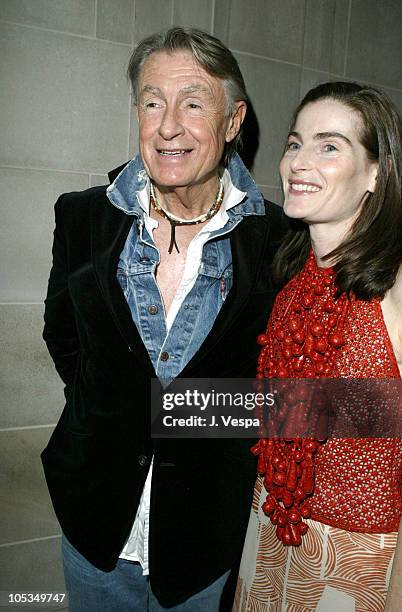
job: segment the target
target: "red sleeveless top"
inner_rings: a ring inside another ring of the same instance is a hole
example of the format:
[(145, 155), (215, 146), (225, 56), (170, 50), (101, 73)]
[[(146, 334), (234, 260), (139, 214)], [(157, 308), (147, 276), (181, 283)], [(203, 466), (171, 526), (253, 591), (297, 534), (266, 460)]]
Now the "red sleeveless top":
[[(356, 299), (347, 300), (346, 295), (336, 299), (333, 269), (317, 268), (314, 257), (310, 256), (303, 270), (290, 281), (278, 295), (268, 325), (266, 335), (260, 336), (260, 343), (264, 345), (259, 360), (258, 377), (312, 378), (316, 377), (369, 378), (383, 379), (400, 378), (400, 373), (385, 324), (379, 299), (368, 301)], [(319, 446), (314, 457), (315, 482), (313, 491), (308, 500), (311, 510), (311, 518), (342, 529), (367, 533), (384, 533), (398, 530), (402, 509), (402, 443), (400, 438), (331, 438)], [(255, 448), (255, 454), (263, 454), (262, 441)], [(261, 460), (259, 465), (268, 465), (268, 458), (265, 463)]]

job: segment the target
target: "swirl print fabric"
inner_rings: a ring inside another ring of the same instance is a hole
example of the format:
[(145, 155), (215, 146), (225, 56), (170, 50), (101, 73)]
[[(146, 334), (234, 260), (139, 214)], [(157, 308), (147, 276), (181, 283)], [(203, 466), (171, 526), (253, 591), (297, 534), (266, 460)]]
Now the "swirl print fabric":
[(303, 545), (298, 547), (286, 547), (276, 538), (275, 527), (261, 509), (266, 493), (262, 485), (262, 479), (258, 478), (254, 495), (253, 504), (233, 610), (235, 612), (310, 612), (314, 610), (321, 612), (383, 612), (397, 536), (396, 532), (381, 534), (362, 534), (332, 527), (313, 520), (308, 520), (309, 530), (303, 540)]

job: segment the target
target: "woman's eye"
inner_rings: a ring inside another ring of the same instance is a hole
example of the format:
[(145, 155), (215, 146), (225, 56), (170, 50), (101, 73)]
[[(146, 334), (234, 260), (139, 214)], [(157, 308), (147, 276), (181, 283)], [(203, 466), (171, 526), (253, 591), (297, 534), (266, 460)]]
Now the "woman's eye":
[(188, 104), (188, 107), (191, 109), (201, 109), (201, 106), (198, 104), (194, 102), (192, 102)]
[(323, 148), (324, 152), (333, 152), (338, 150), (336, 146), (332, 144), (325, 144)]

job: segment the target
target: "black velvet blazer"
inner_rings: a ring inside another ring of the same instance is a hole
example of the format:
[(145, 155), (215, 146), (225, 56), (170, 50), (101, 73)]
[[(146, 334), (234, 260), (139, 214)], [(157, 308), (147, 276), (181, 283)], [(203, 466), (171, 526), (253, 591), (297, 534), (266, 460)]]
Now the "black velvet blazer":
[[(66, 537), (92, 564), (106, 571), (113, 569), (131, 529), (152, 455), (154, 459), (151, 500), (149, 555), (151, 588), (164, 606), (176, 604), (207, 586), (231, 567), (240, 556), (248, 520), (256, 471), (255, 461), (249, 450), (253, 440), (151, 440), (149, 433), (150, 380), (155, 373), (116, 277), (117, 261), (134, 219), (110, 204), (103, 186), (64, 195), (57, 201), (52, 267), (46, 301), (44, 338), (60, 375), (65, 383), (66, 405), (42, 458), (46, 477), (55, 511)], [(234, 276), (232, 288), (207, 338), (180, 375), (189, 378), (218, 378), (254, 377), (258, 350), (255, 337), (265, 329), (275, 292), (271, 279), (271, 261), (283, 231), (282, 210), (266, 201), (266, 216), (247, 216), (231, 233)]]

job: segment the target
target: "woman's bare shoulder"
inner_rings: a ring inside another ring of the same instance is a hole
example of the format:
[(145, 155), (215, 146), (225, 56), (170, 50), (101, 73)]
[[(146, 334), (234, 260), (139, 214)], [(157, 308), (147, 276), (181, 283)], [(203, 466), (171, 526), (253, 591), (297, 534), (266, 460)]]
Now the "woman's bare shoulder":
[(387, 328), (402, 377), (402, 265), (398, 272), (395, 283), (391, 289), (387, 293), (381, 303), (384, 319)]

